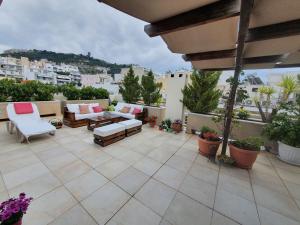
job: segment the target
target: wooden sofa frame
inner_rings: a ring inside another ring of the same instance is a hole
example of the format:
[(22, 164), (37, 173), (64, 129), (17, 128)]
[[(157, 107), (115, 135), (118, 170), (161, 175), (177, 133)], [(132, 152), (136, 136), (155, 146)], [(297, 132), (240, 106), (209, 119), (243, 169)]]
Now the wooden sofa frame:
[[(63, 124), (72, 128), (82, 127), (83, 126), (87, 126), (88, 122), (88, 120), (87, 119), (75, 120), (75, 113), (71, 112), (70, 113), (65, 105), (63, 115)], [(143, 123), (144, 124), (146, 123), (145, 119), (148, 115), (148, 111), (145, 107), (142, 112), (135, 115), (135, 119), (141, 120)]]
[(121, 131), (111, 135), (104, 137), (102, 137), (98, 135), (94, 134), (94, 142), (97, 144), (102, 145), (100, 146), (104, 147), (111, 144), (116, 142), (125, 138), (125, 130), (123, 131)]

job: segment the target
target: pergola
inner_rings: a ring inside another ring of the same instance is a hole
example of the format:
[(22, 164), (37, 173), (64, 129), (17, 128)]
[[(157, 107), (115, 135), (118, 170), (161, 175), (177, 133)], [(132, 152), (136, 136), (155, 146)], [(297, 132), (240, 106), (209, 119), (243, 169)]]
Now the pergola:
[(222, 154), (225, 154), (228, 141), (235, 98), (240, 73), (242, 69), (286, 68), (293, 67), (300, 67), (300, 0), (147, 0), (98, 0), (119, 10), (149, 23), (143, 28), (150, 37), (161, 36), (167, 45), (171, 52), (183, 54), (183, 60), (191, 62), (194, 68), (204, 70), (234, 70), (234, 81), (229, 98), (224, 133)]

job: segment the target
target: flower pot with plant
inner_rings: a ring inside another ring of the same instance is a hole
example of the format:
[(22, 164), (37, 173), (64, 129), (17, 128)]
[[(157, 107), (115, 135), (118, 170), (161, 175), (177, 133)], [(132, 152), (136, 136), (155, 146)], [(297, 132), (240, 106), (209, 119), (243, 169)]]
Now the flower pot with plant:
[(176, 133), (180, 133), (182, 130), (182, 120), (178, 119), (177, 119), (173, 121), (171, 125), (172, 130)]
[(156, 124), (157, 118), (156, 116), (150, 116), (146, 118), (146, 121), (149, 123), (150, 127), (154, 128)]
[(261, 146), (263, 145), (263, 141), (259, 138), (255, 137), (251, 137), (247, 138), (238, 140), (230, 141), (229, 145), (230, 155), (233, 159), (235, 161), (235, 165), (240, 168), (245, 169), (251, 169), (253, 165), (256, 160), (258, 154), (259, 154)]
[(198, 141), (199, 153), (204, 156), (209, 157), (213, 157), (215, 156), (222, 141), (219, 137), (216, 131), (208, 127), (204, 126), (201, 128), (201, 132), (199, 136)]
[(53, 124), (53, 126), (57, 128), (55, 129), (59, 129), (62, 128), (63, 124), (61, 120), (62, 119), (54, 118), (56, 119), (52, 119), (49, 121), (52, 126)]
[(273, 117), (272, 122), (267, 124), (264, 129), (263, 133), (271, 140), (278, 141), (279, 158), (284, 161), (291, 164), (296, 165), (300, 165), (300, 95), (295, 103), (288, 103), (282, 104), (278, 113)]
[(171, 127), (172, 121), (170, 119), (166, 119), (162, 121), (160, 126), (162, 130), (169, 132), (173, 131), (172, 130)]
[(0, 219), (1, 225), (21, 225), (22, 223), (22, 219), (24, 214), (26, 214), (28, 207), (32, 200), (32, 198), (26, 198), (26, 197), (25, 193), (20, 193), (19, 197), (17, 198), (10, 198), (9, 200), (5, 201), (0, 204)]

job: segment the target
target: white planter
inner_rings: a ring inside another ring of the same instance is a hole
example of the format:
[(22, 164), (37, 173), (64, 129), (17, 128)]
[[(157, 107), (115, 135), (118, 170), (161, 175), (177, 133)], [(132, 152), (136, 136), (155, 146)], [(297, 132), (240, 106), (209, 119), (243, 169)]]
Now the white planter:
[(278, 141), (279, 148), (279, 157), (281, 160), (294, 165), (300, 165), (300, 148), (298, 148), (290, 146)]

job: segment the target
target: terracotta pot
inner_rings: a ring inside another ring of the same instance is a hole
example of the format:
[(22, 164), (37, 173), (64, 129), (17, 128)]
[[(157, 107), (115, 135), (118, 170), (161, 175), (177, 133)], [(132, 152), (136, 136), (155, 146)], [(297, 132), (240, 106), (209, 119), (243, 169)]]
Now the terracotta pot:
[(219, 147), (222, 142), (221, 140), (219, 141), (208, 141), (200, 137), (199, 136), (198, 141), (199, 153), (204, 156), (207, 157), (215, 156), (217, 152)]
[(151, 128), (155, 127), (156, 123), (157, 122), (149, 122), (150, 127), (153, 127)]
[(172, 123), (171, 128), (177, 133), (178, 133), (182, 131), (182, 124), (174, 123)]
[(245, 169), (251, 169), (259, 153), (259, 151), (253, 151), (241, 149), (229, 144), (230, 154), (230, 155), (235, 161), (235, 165), (240, 168)]

